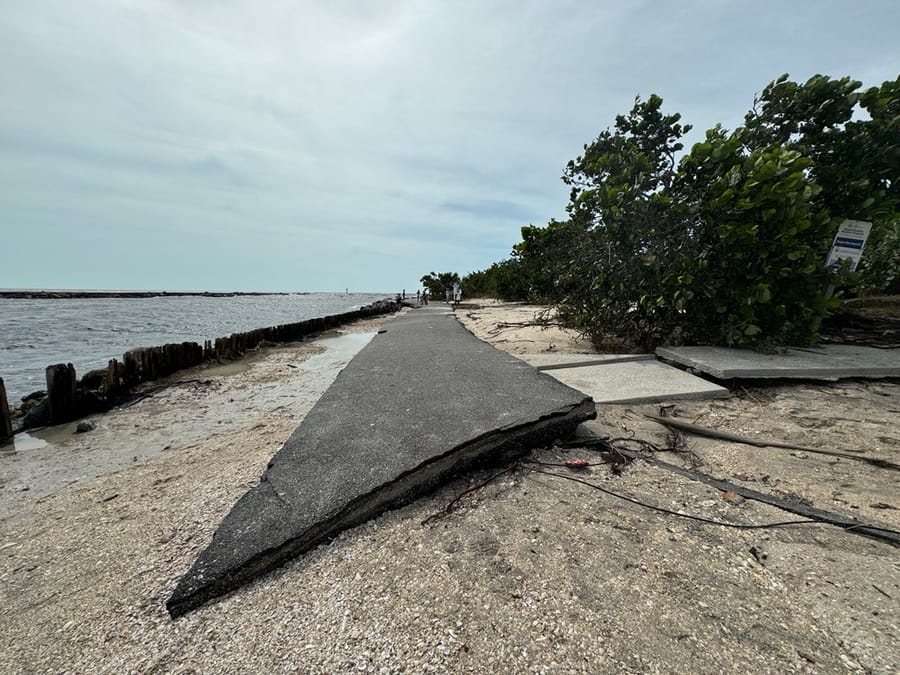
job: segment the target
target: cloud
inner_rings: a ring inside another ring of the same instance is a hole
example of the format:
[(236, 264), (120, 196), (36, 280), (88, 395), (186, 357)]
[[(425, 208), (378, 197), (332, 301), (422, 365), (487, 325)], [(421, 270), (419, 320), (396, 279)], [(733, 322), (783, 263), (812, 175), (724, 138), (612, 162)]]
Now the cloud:
[(509, 221), (520, 223), (527, 222), (535, 215), (533, 211), (522, 205), (502, 200), (486, 199), (470, 199), (466, 200), (444, 202), (441, 207), (450, 212), (471, 215), (481, 220), (494, 220)]
[[(701, 132), (719, 120), (733, 128), (766, 82), (786, 71), (801, 80), (816, 72), (860, 77), (869, 85), (895, 76), (900, 54), (892, 29), (900, 15), (891, 1), (854, 6), (836, 2), (760, 3), (751, 6), (702, 0), (625, 3), (399, 0), (181, 2), (174, 0), (37, 0), (10, 5), (0, 16), (0, 92), (0, 213), (3, 217), (0, 286), (233, 288), (236, 278), (250, 290), (313, 290), (410, 287), (427, 270), (482, 268), (507, 254), (523, 225), (563, 217), (568, 192), (559, 179), (564, 165), (632, 103), (635, 94), (658, 93)], [(133, 262), (85, 271), (105, 248)], [(150, 263), (133, 261), (145, 249)]]

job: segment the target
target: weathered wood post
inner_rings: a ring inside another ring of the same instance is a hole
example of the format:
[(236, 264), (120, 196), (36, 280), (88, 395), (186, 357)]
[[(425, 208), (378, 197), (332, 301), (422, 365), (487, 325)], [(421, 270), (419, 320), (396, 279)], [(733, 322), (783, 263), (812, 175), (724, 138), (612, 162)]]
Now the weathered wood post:
[(119, 391), (121, 379), (120, 371), (120, 367), (116, 359), (112, 359), (108, 361), (106, 380), (104, 384), (104, 394), (107, 398), (111, 398), (117, 395)]
[(12, 436), (12, 422), (8, 404), (4, 381), (0, 377), (0, 441)]
[(76, 375), (74, 366), (70, 363), (53, 365), (46, 367), (46, 377), (51, 423), (56, 424), (74, 419), (77, 415), (76, 410)]

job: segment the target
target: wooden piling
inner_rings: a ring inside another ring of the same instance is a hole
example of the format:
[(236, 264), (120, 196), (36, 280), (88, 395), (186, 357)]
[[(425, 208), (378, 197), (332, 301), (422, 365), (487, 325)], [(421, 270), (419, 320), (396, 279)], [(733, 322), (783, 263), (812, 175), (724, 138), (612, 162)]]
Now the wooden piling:
[(56, 424), (72, 420), (77, 417), (76, 396), (76, 375), (74, 366), (70, 363), (53, 365), (46, 367), (46, 377), (51, 423)]
[(128, 389), (139, 383), (139, 375), (140, 349), (127, 351), (123, 356), (124, 367), (123, 378), (123, 386)]
[(4, 381), (0, 377), (0, 439), (5, 439), (12, 436), (12, 421), (8, 404)]
[(108, 398), (115, 397), (119, 391), (121, 386), (121, 367), (116, 359), (112, 359), (108, 361), (107, 372), (105, 383), (104, 395)]

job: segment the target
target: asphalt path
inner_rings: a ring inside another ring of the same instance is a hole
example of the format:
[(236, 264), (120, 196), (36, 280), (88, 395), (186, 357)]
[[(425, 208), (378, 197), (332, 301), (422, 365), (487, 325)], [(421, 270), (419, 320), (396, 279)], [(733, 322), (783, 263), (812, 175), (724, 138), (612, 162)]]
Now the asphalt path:
[(592, 399), (481, 341), (466, 330), (444, 304), (432, 304), (397, 317), (348, 364), (271, 461), (259, 484), (245, 494), (221, 523), (210, 544), (178, 584), (166, 606), (174, 618), (248, 582), (346, 529), (428, 492), (452, 476), (477, 464), (501, 462), (572, 432), (579, 423), (596, 415)]

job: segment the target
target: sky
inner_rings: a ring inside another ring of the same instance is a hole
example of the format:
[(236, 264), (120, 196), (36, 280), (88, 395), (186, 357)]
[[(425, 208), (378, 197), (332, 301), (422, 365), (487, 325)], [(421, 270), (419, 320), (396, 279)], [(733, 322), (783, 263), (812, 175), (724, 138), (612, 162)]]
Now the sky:
[(508, 257), (522, 226), (564, 217), (569, 192), (560, 179), (564, 166), (640, 96), (659, 94), (666, 112), (680, 112), (695, 128), (689, 143), (717, 122), (735, 128), (763, 86), (785, 72), (801, 82), (816, 73), (853, 77), (872, 87), (900, 72), (900, 4), (896, 0), (728, 2), (724, 0), (583, 1), (541, 0), (0, 0), (0, 288), (145, 289), (235, 291), (396, 291), (415, 289), (423, 273), (452, 271), (464, 274)]

